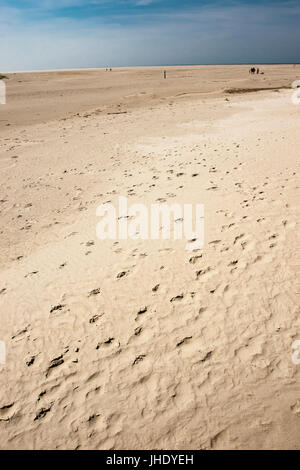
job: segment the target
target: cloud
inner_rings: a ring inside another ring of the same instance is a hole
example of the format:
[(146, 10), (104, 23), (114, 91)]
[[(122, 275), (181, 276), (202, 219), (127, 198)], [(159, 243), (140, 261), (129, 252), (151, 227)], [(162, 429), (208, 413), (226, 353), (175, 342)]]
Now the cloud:
[(155, 3), (155, 0), (138, 0), (134, 3), (138, 6), (145, 6)]
[[(156, 65), (206, 63), (269, 62), (299, 62), (298, 44), (300, 43), (300, 6), (297, 1), (262, 4), (222, 4), (218, 3), (183, 9), (145, 11), (141, 4), (132, 12), (115, 10), (108, 15), (98, 14), (86, 17), (73, 17), (68, 15), (31, 17), (24, 19), (24, 11), (17, 8), (0, 7), (0, 39), (2, 43), (2, 51), (0, 57), (0, 71), (65, 68), (140, 65)], [(76, 5), (80, 7), (81, 0), (62, 0), (64, 6)], [(55, 0), (44, 0), (38, 3), (54, 9)], [(136, 0), (136, 4), (144, 0)]]

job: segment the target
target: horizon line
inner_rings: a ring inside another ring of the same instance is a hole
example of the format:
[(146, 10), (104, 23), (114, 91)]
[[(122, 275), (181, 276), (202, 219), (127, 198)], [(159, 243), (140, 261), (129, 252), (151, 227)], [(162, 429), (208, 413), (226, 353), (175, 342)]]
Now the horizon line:
[(65, 72), (80, 71), (93, 71), (106, 69), (110, 69), (141, 68), (154, 68), (163, 67), (167, 68), (174, 67), (190, 67), (213, 66), (253, 66), (253, 64), (261, 66), (282, 65), (294, 65), (292, 66), (300, 65), (300, 62), (238, 62), (236, 63), (214, 63), (192, 64), (178, 64), (166, 65), (162, 64), (156, 65), (133, 65), (113, 66), (91, 67), (60, 68), (54, 69), (34, 69), (28, 70), (6, 71), (5, 70), (0, 73), (4, 74), (33, 73)]

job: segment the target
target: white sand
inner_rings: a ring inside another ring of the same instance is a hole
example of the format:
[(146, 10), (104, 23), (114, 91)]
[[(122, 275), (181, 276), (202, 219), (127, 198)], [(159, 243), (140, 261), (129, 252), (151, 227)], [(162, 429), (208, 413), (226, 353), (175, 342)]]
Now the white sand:
[[(1, 228), (0, 315), (0, 338), (7, 346), (6, 366), (0, 366), (0, 449), (300, 449), (300, 366), (292, 364), (292, 342), (300, 338), (299, 297), (299, 145), (300, 107), (291, 103), (291, 89), (229, 95), (223, 91), (230, 88), (283, 87), (297, 79), (298, 70), (291, 66), (263, 67), (265, 75), (248, 77), (248, 67), (204, 67), (168, 69), (168, 79), (163, 81), (161, 68), (14, 75), (8, 79), (8, 105), (0, 107)], [(159, 240), (99, 241), (96, 236), (96, 206), (107, 201), (117, 204), (120, 194), (135, 202), (201, 203), (205, 204), (205, 246), (194, 254), (185, 250), (185, 241)], [(89, 295), (94, 289), (101, 289), (97, 295)]]

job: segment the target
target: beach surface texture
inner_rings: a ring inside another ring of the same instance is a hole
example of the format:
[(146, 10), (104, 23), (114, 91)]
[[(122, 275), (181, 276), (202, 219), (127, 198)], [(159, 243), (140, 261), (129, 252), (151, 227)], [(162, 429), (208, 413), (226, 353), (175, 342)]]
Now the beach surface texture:
[[(287, 65), (259, 66), (264, 74), (250, 75), (246, 66), (153, 67), (33, 73), (7, 74), (7, 104), (0, 106), (1, 249), (0, 254), (0, 339), (3, 351), (0, 366), (0, 449), (300, 449), (300, 366), (295, 343), (300, 340), (299, 169), (300, 131), (300, 105), (293, 104), (291, 83), (300, 78), (300, 66)], [(131, 204), (144, 204), (149, 210), (152, 204), (204, 204), (204, 247), (192, 251), (186, 250), (186, 239), (98, 239), (96, 229), (100, 219), (96, 207), (107, 202), (117, 208), (121, 195)]]

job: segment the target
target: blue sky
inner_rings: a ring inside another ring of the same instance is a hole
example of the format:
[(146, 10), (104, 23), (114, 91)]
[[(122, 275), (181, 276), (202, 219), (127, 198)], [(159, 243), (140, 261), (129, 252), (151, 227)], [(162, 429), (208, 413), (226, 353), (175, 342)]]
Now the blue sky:
[(300, 62), (300, 4), (299, 0), (245, 0), (239, 1), (211, 0), (40, 0), (0, 0), (0, 72), (21, 70), (139, 65), (161, 65), (215, 63), (249, 63)]

